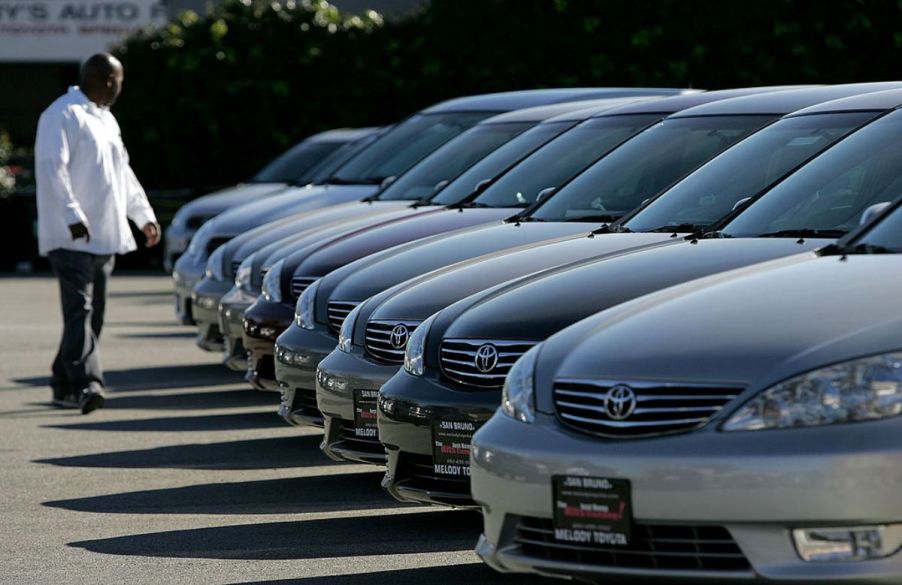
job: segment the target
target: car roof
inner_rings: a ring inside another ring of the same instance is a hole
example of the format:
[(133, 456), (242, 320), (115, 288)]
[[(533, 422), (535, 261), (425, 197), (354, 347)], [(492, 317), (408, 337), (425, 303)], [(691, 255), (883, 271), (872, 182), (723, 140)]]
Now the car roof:
[(376, 132), (381, 131), (382, 127), (365, 127), (363, 128), (346, 128), (332, 129), (309, 136), (303, 141), (318, 142), (352, 142), (370, 135)]
[[(832, 112), (880, 110), (890, 110), (902, 106), (902, 83), (897, 83), (898, 88), (852, 96), (821, 103), (793, 112), (792, 116), (798, 116)], [(863, 85), (876, 85), (874, 84), (859, 84)]]
[(479, 125), (518, 122), (539, 122), (560, 117), (565, 120), (584, 120), (587, 116), (573, 118), (574, 113), (581, 111), (588, 110), (593, 112), (631, 103), (635, 100), (654, 96), (635, 96), (628, 98), (621, 97), (592, 100), (583, 100), (566, 102), (521, 109), (499, 114), (482, 121)]
[(457, 98), (438, 103), (423, 110), (419, 113), (429, 114), (451, 112), (482, 111), (507, 111), (563, 102), (611, 97), (625, 97), (643, 95), (678, 95), (692, 90), (676, 88), (645, 88), (612, 87), (608, 88), (565, 88), (526, 90), (484, 94)]
[(604, 99), (579, 102), (580, 105), (586, 106), (592, 104), (591, 106), (561, 114), (543, 121), (542, 123), (575, 122), (580, 122), (601, 114), (613, 109), (622, 107), (627, 105), (649, 100), (658, 100), (663, 99), (659, 96), (637, 96), (633, 97)]
[(698, 116), (767, 114), (788, 114), (804, 108), (830, 100), (901, 86), (898, 82), (849, 84), (813, 87), (733, 98), (684, 110), (671, 117), (675, 118)]
[(689, 108), (725, 99), (755, 94), (780, 91), (810, 86), (763, 86), (761, 87), (738, 88), (689, 94), (630, 104), (598, 115), (598, 117), (607, 116), (639, 114), (655, 114), (668, 115)]

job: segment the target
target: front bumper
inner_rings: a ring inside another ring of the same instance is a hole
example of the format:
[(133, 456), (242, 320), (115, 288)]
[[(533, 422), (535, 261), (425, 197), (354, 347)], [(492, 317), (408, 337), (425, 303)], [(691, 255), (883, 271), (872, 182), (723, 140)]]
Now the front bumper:
[(325, 422), (325, 436), (321, 449), (331, 458), (338, 461), (350, 461), (386, 465), (386, 454), (375, 427), (375, 408), (375, 398), (366, 404), (360, 403), (355, 404), (355, 392), (368, 391), (375, 397), (380, 387), (399, 370), (401, 364), (380, 364), (367, 359), (362, 348), (354, 346), (351, 353), (345, 353), (336, 349), (320, 362), (317, 373), (316, 394), (317, 403)]
[(243, 339), (243, 325), (244, 313), (255, 301), (257, 297), (245, 292), (233, 289), (221, 299), (218, 313), (220, 329), (224, 340), (223, 359), (223, 364), (230, 369), (236, 371), (243, 371), (247, 369), (248, 358)]
[(434, 453), (436, 425), (443, 421), (470, 421), (477, 429), (492, 416), (500, 403), (500, 391), (460, 391), (446, 385), (436, 376), (413, 376), (401, 370), (381, 387), (379, 399), (378, 422), (379, 436), (388, 453), (388, 468), (382, 486), (400, 501), (410, 501), (459, 507), (476, 507), (470, 492), (469, 468), (462, 466), (440, 466)]
[(194, 287), (191, 298), (193, 311), (193, 316), (198, 328), (196, 343), (198, 347), (206, 351), (224, 351), (224, 339), (220, 325), (219, 310), (219, 305), (223, 295), (227, 293), (231, 287), (230, 283), (204, 278)]
[(192, 298), (193, 288), (204, 278), (205, 264), (205, 259), (202, 261), (192, 254), (186, 254), (181, 257), (175, 267), (173, 274), (175, 301), (175, 309), (177, 321), (184, 325), (194, 325)]
[[(473, 498), (483, 506), (485, 531), (476, 550), (488, 564), (501, 571), (529, 572), (594, 580), (619, 576), (682, 580), (690, 582), (766, 580), (770, 582), (847, 583), (898, 583), (902, 570), (902, 552), (881, 560), (807, 563), (799, 558), (790, 535), (794, 527), (855, 526), (893, 522), (902, 520), (902, 499), (897, 495), (902, 476), (899, 419), (848, 425), (778, 431), (722, 433), (712, 430), (659, 438), (613, 441), (595, 438), (562, 428), (551, 415), (538, 414), (533, 424), (525, 424), (498, 413), (475, 435), (471, 454)], [(675, 553), (667, 542), (660, 549), (636, 536), (644, 551), (613, 546), (603, 549), (556, 540), (552, 529), (553, 507), (552, 479), (553, 475), (573, 475), (630, 480), (634, 534), (687, 530), (696, 535), (688, 556)], [(734, 557), (727, 564), (724, 556), (709, 552), (711, 541), (725, 548), (725, 534)], [(717, 532), (719, 541), (698, 540), (709, 531)]]
[(275, 371), (274, 349), (275, 341), (291, 324), (294, 313), (292, 308), (284, 304), (269, 302), (260, 298), (244, 312), (243, 327), (243, 343), (248, 355), (247, 372), (245, 378), (255, 389), (275, 391), (279, 389)]
[(323, 426), (323, 419), (316, 402), (316, 370), (318, 365), (337, 345), (337, 337), (323, 325), (318, 324), (315, 330), (304, 330), (293, 323), (276, 341), (277, 353), (284, 357), (286, 351), (291, 352), (292, 358), (291, 363), (277, 359), (275, 363), (275, 374), (280, 386), (284, 389), (291, 390), (290, 394), (283, 393), (283, 401), (279, 411), (283, 419), (291, 425)]

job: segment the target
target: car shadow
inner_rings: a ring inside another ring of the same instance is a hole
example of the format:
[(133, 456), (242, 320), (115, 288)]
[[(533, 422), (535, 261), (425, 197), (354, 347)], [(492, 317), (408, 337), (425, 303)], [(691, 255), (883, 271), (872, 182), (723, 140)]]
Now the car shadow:
[(240, 585), (384, 585), (388, 583), (395, 585), (456, 585), (467, 583), (478, 585), (508, 584), (527, 585), (547, 585), (563, 583), (558, 579), (544, 578), (539, 576), (519, 574), (503, 574), (494, 571), (482, 563), (463, 564), (382, 571), (343, 575), (247, 582)]
[[(111, 298), (151, 297), (173, 297), (174, 293), (170, 290), (153, 290), (149, 291), (110, 291), (107, 295)], [(121, 277), (117, 274), (117, 278)]]
[[(104, 375), (107, 386), (114, 391), (128, 391), (158, 389), (168, 389), (228, 385), (242, 383), (242, 373), (229, 370), (218, 364), (189, 364), (187, 365), (177, 365), (137, 368), (122, 370), (107, 370)], [(16, 384), (39, 387), (49, 387), (49, 376), (15, 378), (11, 379)]]
[(68, 544), (94, 553), (150, 557), (225, 559), (238, 560), (286, 560), (426, 553), (472, 550), (481, 529), (482, 521), (480, 515), (470, 512), (446, 511), (440, 512), (425, 511), (372, 516), (246, 524), (139, 534), (74, 542)]
[(192, 339), (196, 337), (196, 333), (189, 331), (176, 331), (172, 332), (159, 332), (137, 333), (114, 333), (115, 337), (126, 339), (160, 339), (175, 338)]
[(197, 444), (184, 444), (147, 449), (123, 451), (34, 460), (33, 462), (63, 467), (136, 469), (196, 469), (243, 470), (295, 468), (324, 465), (331, 461), (319, 450), (322, 435), (309, 435)]
[(78, 423), (48, 425), (44, 428), (51, 428), (71, 430), (144, 432), (209, 431), (234, 430), (242, 430), (268, 428), (285, 428), (285, 422), (273, 411), (228, 414), (154, 418), (130, 420), (82, 422)]
[(383, 472), (373, 472), (321, 475), (237, 482), (221, 482), (172, 488), (158, 489), (44, 502), (44, 506), (80, 512), (134, 514), (213, 514), (217, 515), (282, 514), (326, 512), (361, 509), (395, 508), (403, 506), (380, 488)]
[(107, 396), (105, 408), (110, 409), (116, 409), (175, 410), (208, 409), (250, 407), (262, 407), (269, 406), (275, 411), (279, 404), (279, 394), (272, 392), (265, 392), (249, 389), (229, 389), (221, 391), (208, 391), (180, 393), (152, 394), (143, 394), (111, 392)]

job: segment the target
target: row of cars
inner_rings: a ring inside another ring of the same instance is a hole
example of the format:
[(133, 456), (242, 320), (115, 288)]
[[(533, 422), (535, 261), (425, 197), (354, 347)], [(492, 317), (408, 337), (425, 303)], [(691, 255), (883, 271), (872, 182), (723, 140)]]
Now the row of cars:
[[(174, 271), (181, 319), (190, 305), (201, 348), (223, 351), (226, 366), (245, 369), (254, 388), (281, 391), (280, 415), (290, 424), (323, 427), (322, 451), (333, 459), (387, 466), (382, 487), (402, 501), (481, 509), (486, 523), (476, 552), (495, 569), (594, 580), (610, 575), (704, 580), (895, 582), (902, 576), (899, 423), (902, 406), (902, 301), (891, 269), (902, 250), (902, 82), (811, 87), (763, 87), (716, 91), (625, 89), (546, 90), (461, 98), (429, 109), (384, 131), (345, 162), (324, 185), (295, 189), (229, 210), (203, 224)], [(343, 203), (351, 192), (365, 199)], [(204, 260), (205, 275), (191, 273)]]

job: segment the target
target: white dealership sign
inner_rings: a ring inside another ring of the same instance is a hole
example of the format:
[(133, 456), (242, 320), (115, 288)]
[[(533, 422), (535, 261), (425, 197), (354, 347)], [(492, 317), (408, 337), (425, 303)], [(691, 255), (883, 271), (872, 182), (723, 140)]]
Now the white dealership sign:
[(108, 50), (112, 44), (145, 27), (164, 24), (168, 20), (168, 16), (165, 0), (0, 0), (0, 61), (11, 62), (79, 62), (96, 52)]

